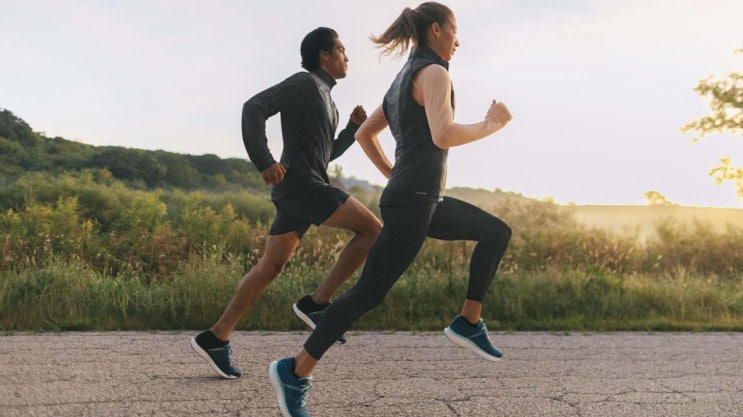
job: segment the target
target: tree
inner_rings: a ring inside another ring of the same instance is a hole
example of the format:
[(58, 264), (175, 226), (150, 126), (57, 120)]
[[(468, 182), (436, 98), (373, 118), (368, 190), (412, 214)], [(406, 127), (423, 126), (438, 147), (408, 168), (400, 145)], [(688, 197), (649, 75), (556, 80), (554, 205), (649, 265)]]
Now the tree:
[(668, 200), (666, 196), (655, 190), (651, 190), (644, 193), (644, 195), (647, 201), (648, 205), (655, 206), (664, 205), (662, 206), (673, 205), (673, 203)]
[[(693, 139), (696, 141), (711, 133), (730, 133), (735, 138), (743, 138), (743, 71), (730, 73), (726, 76), (719, 78), (709, 77), (700, 81), (694, 90), (701, 96), (709, 99), (710, 113), (703, 117), (693, 121), (682, 127), (682, 131), (695, 131), (699, 134)], [(735, 183), (738, 197), (743, 199), (743, 167), (734, 166), (731, 157), (723, 157), (720, 161), (720, 165), (712, 169), (708, 175), (713, 176), (717, 184), (725, 181), (731, 181)], [(739, 54), (743, 53), (743, 48), (735, 52)]]
[(38, 137), (27, 123), (23, 120), (16, 116), (9, 110), (0, 108), (0, 136), (17, 142), (24, 146), (35, 146), (38, 140)]

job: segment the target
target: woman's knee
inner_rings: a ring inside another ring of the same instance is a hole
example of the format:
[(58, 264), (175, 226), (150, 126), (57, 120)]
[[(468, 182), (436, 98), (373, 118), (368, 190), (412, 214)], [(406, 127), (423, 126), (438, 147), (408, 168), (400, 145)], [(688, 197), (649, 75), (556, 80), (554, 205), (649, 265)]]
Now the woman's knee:
[(496, 243), (508, 244), (511, 238), (512, 234), (512, 229), (504, 222), (498, 218), (494, 218), (494, 221), (491, 223), (490, 227), (486, 228), (485, 238), (481, 240), (481, 242), (486, 241)]
[(501, 222), (502, 224), (500, 233), (503, 237), (503, 239), (507, 244), (510, 240), (512, 235), (512, 230), (510, 226), (508, 226), (505, 222)]

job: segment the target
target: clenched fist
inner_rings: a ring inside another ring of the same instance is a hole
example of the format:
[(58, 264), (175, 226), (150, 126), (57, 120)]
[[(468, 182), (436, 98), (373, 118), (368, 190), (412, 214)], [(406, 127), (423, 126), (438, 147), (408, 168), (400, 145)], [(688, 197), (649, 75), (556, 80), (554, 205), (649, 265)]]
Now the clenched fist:
[(366, 119), (367, 115), (364, 109), (361, 105), (357, 105), (353, 110), (351, 114), (350, 119), (355, 124), (360, 126)]
[(504, 103), (493, 101), (487, 113), (486, 118), (493, 120), (503, 125), (509, 122), (512, 118), (512, 116)]
[(286, 173), (286, 169), (280, 162), (276, 162), (265, 170), (261, 172), (262, 179), (266, 185), (274, 185), (282, 181)]

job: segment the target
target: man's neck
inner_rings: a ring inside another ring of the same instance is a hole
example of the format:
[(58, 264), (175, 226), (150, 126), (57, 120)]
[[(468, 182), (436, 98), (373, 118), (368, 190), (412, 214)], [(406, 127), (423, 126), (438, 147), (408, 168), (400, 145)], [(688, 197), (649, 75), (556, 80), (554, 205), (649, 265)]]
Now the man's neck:
[(332, 88), (337, 82), (336, 81), (326, 70), (321, 67), (311, 72), (316, 75), (326, 83), (328, 84), (328, 86)]

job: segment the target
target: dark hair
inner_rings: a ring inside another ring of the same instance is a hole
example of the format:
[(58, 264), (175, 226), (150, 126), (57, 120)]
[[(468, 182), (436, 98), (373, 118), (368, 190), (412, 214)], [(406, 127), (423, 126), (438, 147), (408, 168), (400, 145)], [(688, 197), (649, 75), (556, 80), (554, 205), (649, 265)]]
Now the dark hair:
[(336, 31), (330, 28), (324, 27), (319, 27), (306, 35), (302, 41), (300, 51), (302, 59), (301, 66), (309, 71), (313, 71), (319, 68), (319, 54), (321, 50), (330, 51), (334, 47), (338, 35)]
[(379, 48), (383, 48), (382, 55), (389, 55), (398, 48), (397, 56), (401, 56), (409, 49), (411, 40), (414, 46), (421, 45), (426, 45), (426, 38), (427, 32), (433, 23), (443, 25), (453, 16), (453, 12), (445, 5), (435, 2), (424, 2), (414, 9), (406, 7), (397, 19), (389, 26), (385, 32), (378, 36), (371, 36), (370, 38)]

